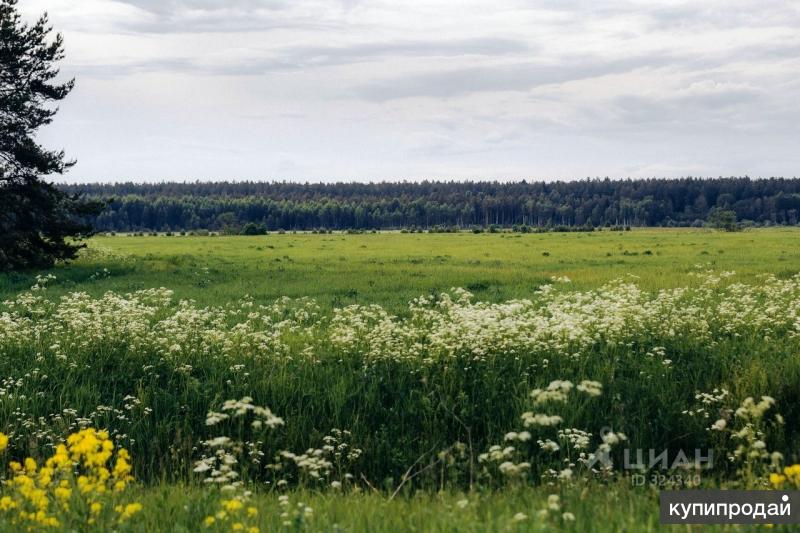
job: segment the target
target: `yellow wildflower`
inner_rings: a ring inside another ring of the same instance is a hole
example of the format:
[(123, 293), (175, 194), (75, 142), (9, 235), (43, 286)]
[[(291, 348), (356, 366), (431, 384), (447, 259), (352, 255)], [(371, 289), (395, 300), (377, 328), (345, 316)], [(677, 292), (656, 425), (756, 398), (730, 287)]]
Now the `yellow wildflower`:
[(234, 499), (229, 500), (223, 500), (222, 507), (229, 512), (235, 512), (243, 508), (243, 504), (240, 500)]
[(71, 489), (63, 487), (57, 487), (54, 491), (56, 498), (61, 501), (65, 501), (70, 499), (72, 493)]
[(124, 506), (117, 506), (117, 511), (120, 515), (120, 521), (124, 521), (130, 518), (135, 514), (141, 511), (143, 507), (141, 503), (131, 503)]
[(8, 496), (4, 496), (0, 498), (0, 510), (4, 511), (12, 509), (17, 507), (16, 501), (15, 503), (12, 498)]

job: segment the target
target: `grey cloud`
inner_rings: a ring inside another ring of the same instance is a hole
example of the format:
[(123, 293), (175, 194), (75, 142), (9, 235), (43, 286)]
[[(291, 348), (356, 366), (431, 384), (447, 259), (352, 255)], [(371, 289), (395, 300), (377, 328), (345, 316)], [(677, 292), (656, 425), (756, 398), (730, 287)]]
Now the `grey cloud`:
[(800, 10), (791, 7), (790, 3), (783, 0), (762, 0), (756, 4), (749, 6), (733, 6), (728, 2), (713, 3), (709, 2), (695, 2), (681, 5), (663, 6), (653, 6), (647, 12), (652, 23), (651, 27), (663, 30), (673, 30), (680, 27), (687, 28), (712, 28), (759, 27), (779, 25), (784, 26), (796, 26), (800, 21)]
[(604, 62), (598, 59), (567, 62), (557, 65), (546, 65), (529, 62), (464, 68), (399, 77), (363, 85), (355, 90), (357, 95), (369, 100), (380, 101), (414, 97), (446, 98), (480, 92), (513, 91), (525, 91), (541, 86), (598, 77), (606, 75), (628, 72), (644, 67), (653, 68), (669, 63), (671, 58), (655, 56), (656, 57), (642, 57)]
[(248, 12), (221, 17), (211, 14), (190, 19), (179, 17), (165, 17), (150, 21), (119, 21), (118, 30), (129, 33), (152, 33), (169, 34), (192, 33), (230, 33), (259, 32), (282, 29), (318, 31), (322, 32), (339, 29), (344, 25), (338, 23), (328, 22), (310, 17), (279, 17), (271, 18), (251, 16)]
[(734, 86), (694, 91), (690, 88), (671, 96), (651, 97), (633, 94), (617, 97), (613, 99), (609, 106), (611, 114), (603, 124), (606, 130), (631, 127), (641, 130), (656, 128), (666, 128), (682, 130), (710, 129), (735, 128), (738, 123), (737, 117), (748, 116), (755, 109), (762, 108), (768, 104), (763, 93), (753, 88)]
[[(140, 33), (194, 33), (245, 32), (264, 31), (274, 29), (298, 29), (321, 30), (340, 28), (344, 26), (344, 22), (340, 20), (334, 21), (324, 13), (308, 11), (304, 13), (294, 12), (293, 8), (303, 4), (297, 0), (117, 0), (125, 4), (137, 7), (153, 15), (147, 20), (122, 20), (117, 22), (119, 29), (129, 32)], [(342, 13), (348, 10), (352, 2), (347, 0), (333, 1), (328, 8), (331, 13)]]
[(245, 10), (264, 9), (280, 9), (289, 6), (290, 2), (282, 0), (117, 0), (118, 2), (130, 5), (158, 14), (174, 14), (185, 10), (208, 11), (217, 11), (225, 9)]
[(205, 64), (190, 58), (172, 58), (154, 59), (144, 62), (109, 65), (91, 65), (79, 66), (81, 73), (95, 77), (111, 77), (139, 72), (160, 71), (200, 73), (206, 75), (262, 75), (267, 73), (319, 67), (342, 65), (402, 57), (427, 58), (448, 58), (462, 56), (507, 56), (531, 51), (530, 47), (522, 41), (500, 38), (474, 38), (470, 39), (431, 41), (403, 41), (376, 43), (365, 43), (349, 46), (320, 46), (288, 47), (264, 52), (263, 56), (250, 59), (231, 58), (227, 61), (213, 64)]
[(407, 41), (363, 44), (346, 47), (308, 47), (289, 49), (285, 55), (287, 64), (298, 66), (322, 64), (326, 65), (359, 62), (375, 58), (395, 57), (399, 56), (412, 57), (452, 57), (466, 55), (478, 55), (497, 56), (531, 51), (531, 47), (523, 41), (501, 38), (473, 38), (466, 39), (439, 41)]

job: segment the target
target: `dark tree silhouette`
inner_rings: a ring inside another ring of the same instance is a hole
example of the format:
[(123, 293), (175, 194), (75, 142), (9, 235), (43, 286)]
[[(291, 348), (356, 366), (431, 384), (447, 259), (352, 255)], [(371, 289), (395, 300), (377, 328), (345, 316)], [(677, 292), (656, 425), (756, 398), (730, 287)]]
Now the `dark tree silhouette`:
[(64, 151), (49, 151), (35, 141), (37, 129), (51, 122), (57, 110), (52, 104), (65, 98), (73, 88), (74, 80), (63, 83), (53, 82), (59, 72), (57, 64), (63, 57), (63, 41), (60, 34), (51, 35), (52, 30), (45, 13), (33, 26), (23, 22), (17, 9), (17, 0), (0, 0), (0, 270), (51, 266), (55, 261), (73, 258), (81, 246), (73, 241), (91, 235), (91, 227), (83, 220), (99, 211), (100, 203), (83, 201), (78, 195), (66, 193), (44, 180), (46, 176), (65, 172), (74, 162), (65, 160)]
[(456, 228), (476, 230), (480, 227), (516, 227), (518, 231), (581, 230), (589, 227), (670, 226), (704, 226), (714, 209), (731, 210), (742, 226), (795, 225), (800, 221), (800, 178), (749, 179), (745, 178), (701, 178), (621, 180), (597, 179), (563, 182), (473, 182), (317, 183), (261, 182), (130, 183), (63, 185), (63, 190), (109, 201), (108, 208), (93, 219), (96, 229), (103, 231), (172, 231), (206, 229), (233, 232), (327, 229), (429, 229), (435, 231)]

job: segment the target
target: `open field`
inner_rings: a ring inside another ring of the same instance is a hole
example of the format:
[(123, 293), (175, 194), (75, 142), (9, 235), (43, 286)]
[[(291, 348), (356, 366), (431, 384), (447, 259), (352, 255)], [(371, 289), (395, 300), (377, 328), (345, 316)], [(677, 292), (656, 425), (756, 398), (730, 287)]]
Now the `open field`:
[[(698, 230), (636, 230), (625, 233), (277, 235), (254, 237), (97, 237), (84, 257), (70, 266), (0, 278), (0, 416), (0, 432), (10, 440), (0, 446), (2, 471), (29, 456), (35, 463), (17, 466), (11, 499), (0, 505), (0, 516), (18, 528), (52, 519), (64, 528), (132, 530), (244, 529), (493, 531), (566, 529), (577, 531), (655, 530), (658, 526), (658, 489), (672, 487), (793, 488), (800, 480), (800, 418), (800, 232), (794, 229), (764, 229), (731, 234)], [(624, 450), (667, 452), (671, 464), (642, 473), (624, 465)], [(71, 460), (86, 469), (84, 482), (73, 478)], [(712, 463), (695, 464), (695, 450)], [(674, 460), (684, 450), (691, 464)], [(646, 475), (637, 487), (633, 475)]]
[[(95, 237), (89, 245), (95, 253), (76, 263), (53, 270), (59, 279), (49, 287), (54, 295), (78, 289), (97, 296), (108, 290), (123, 292), (162, 286), (173, 289), (178, 297), (195, 299), (200, 305), (220, 304), (248, 294), (258, 303), (268, 303), (281, 296), (314, 298), (325, 309), (357, 303), (376, 303), (401, 312), (410, 300), (426, 293), (438, 293), (454, 287), (468, 288), (479, 299), (496, 302), (529, 295), (553, 276), (569, 276), (573, 289), (593, 289), (622, 275), (635, 274), (641, 287), (648, 290), (690, 285), (696, 282), (686, 275), (700, 264), (719, 271), (736, 271), (736, 280), (753, 281), (758, 274), (769, 273), (785, 278), (800, 272), (800, 229), (786, 228), (727, 233), (703, 229), (645, 229), (623, 232), (518, 234), (413, 234), (387, 233), (355, 235), (275, 234), (252, 237), (127, 236)], [(28, 288), (34, 281), (36, 272), (12, 277), (0, 275), (0, 298), (6, 298)]]

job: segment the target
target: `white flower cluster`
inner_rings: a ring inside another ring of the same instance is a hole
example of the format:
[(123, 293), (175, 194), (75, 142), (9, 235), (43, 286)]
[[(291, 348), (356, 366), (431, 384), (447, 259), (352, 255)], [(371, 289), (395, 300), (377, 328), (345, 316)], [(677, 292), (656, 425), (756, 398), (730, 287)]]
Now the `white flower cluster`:
[(531, 464), (526, 461), (519, 461), (515, 462), (516, 452), (516, 448), (512, 446), (503, 447), (498, 445), (494, 445), (489, 448), (488, 452), (478, 455), (478, 462), (496, 468), (504, 477), (511, 478), (521, 478), (530, 470)]
[[(251, 397), (244, 397), (240, 399), (225, 400), (220, 412), (208, 411), (205, 424), (210, 427), (224, 425), (229, 431), (234, 432), (238, 429), (239, 434), (234, 436), (220, 435), (203, 441), (204, 454), (195, 464), (193, 471), (204, 476), (204, 482), (219, 485), (224, 490), (235, 490), (242, 485), (240, 470), (244, 467), (244, 458), (248, 459), (248, 463), (257, 466), (261, 464), (263, 441), (256, 438), (264, 431), (284, 425), (283, 419), (274, 415), (269, 408), (254, 405)], [(239, 422), (246, 423), (249, 427), (244, 427)]]
[[(712, 414), (714, 410), (719, 410), (721, 406), (729, 395), (729, 390), (722, 388), (715, 388), (711, 393), (703, 392), (699, 392), (695, 395), (695, 399), (702, 405), (696, 408), (682, 411), (682, 413), (691, 416), (701, 416), (708, 419)], [(726, 421), (723, 419), (717, 422), (722, 426), (714, 429), (721, 429), (725, 427)]]
[[(71, 367), (81, 355), (111, 348), (124, 351), (134, 358), (142, 352), (155, 353), (175, 362), (181, 372), (190, 372), (195, 358), (226, 357), (232, 359), (230, 367), (239, 369), (242, 362), (267, 358), (360, 356), (366, 361), (381, 359), (409, 359), (423, 364), (447, 357), (481, 358), (542, 354), (542, 360), (558, 355), (574, 359), (598, 346), (649, 345), (683, 341), (711, 346), (725, 338), (782, 338), (788, 342), (800, 338), (800, 275), (781, 280), (769, 275), (755, 284), (729, 283), (729, 274), (701, 273), (697, 286), (645, 292), (632, 282), (617, 281), (591, 291), (556, 291), (549, 284), (536, 291), (531, 298), (498, 303), (474, 302), (470, 293), (459, 288), (435, 297), (422, 297), (411, 302), (407, 313), (397, 318), (378, 305), (356, 305), (334, 310), (330, 318), (322, 314), (314, 300), (281, 298), (270, 305), (257, 305), (247, 296), (234, 306), (200, 307), (191, 300), (176, 301), (168, 288), (148, 289), (126, 294), (107, 293), (96, 299), (83, 292), (70, 293), (55, 301), (46, 298), (48, 277), (40, 279), (34, 289), (0, 305), (0, 350), (35, 350), (37, 358), (53, 358)], [(665, 368), (673, 364), (659, 345), (646, 355), (660, 360)]]
[[(336, 310), (329, 329), (330, 341), (342, 350), (361, 354), (368, 358), (414, 358), (421, 361), (463, 355), (475, 358), (494, 356), (510, 357), (523, 353), (554, 353), (569, 357), (603, 343), (614, 346), (642, 342), (687, 340), (712, 346), (722, 338), (750, 336), (767, 339), (779, 334), (789, 338), (800, 336), (800, 275), (782, 281), (770, 275), (756, 284), (722, 283), (730, 274), (719, 276), (704, 272), (698, 275), (700, 286), (661, 290), (654, 294), (643, 291), (633, 283), (618, 281), (589, 292), (555, 292), (548, 286), (537, 291), (531, 300), (514, 300), (502, 303), (473, 302), (469, 292), (458, 290), (432, 298), (420, 298), (412, 302), (407, 319), (394, 317), (379, 306), (351, 306)], [(661, 345), (648, 352), (649, 357), (658, 357), (664, 367), (672, 365)]]
[(96, 299), (83, 292), (69, 293), (56, 302), (46, 299), (42, 290), (24, 293), (0, 306), (0, 349), (29, 349), (34, 345), (40, 358), (52, 357), (73, 365), (75, 357), (111, 347), (125, 350), (132, 358), (143, 352), (158, 353), (167, 359), (180, 361), (182, 372), (191, 369), (191, 359), (198, 357), (231, 357), (253, 359), (290, 356), (292, 342), (305, 346), (317, 338), (317, 328), (321, 321), (317, 304), (313, 300), (281, 298), (268, 306), (256, 306), (246, 298), (234, 307), (200, 308), (191, 300), (174, 301), (172, 291), (161, 288), (143, 290), (123, 295), (109, 292)]
[(355, 477), (352, 471), (356, 463), (363, 453), (361, 449), (353, 446), (350, 441), (352, 436), (350, 431), (333, 428), (323, 439), (323, 445), (318, 448), (311, 448), (302, 453), (296, 453), (286, 450), (280, 451), (277, 455), (275, 463), (268, 465), (269, 469), (281, 474), (285, 477), (278, 482), (282, 486), (288, 484), (287, 476), (295, 473), (299, 481), (317, 483), (323, 482), (328, 483), (331, 488), (341, 490), (352, 484)]
[[(597, 449), (591, 453), (586, 452), (591, 447), (592, 436), (590, 432), (576, 428), (565, 428), (557, 431), (554, 436), (556, 440), (543, 436), (535, 441), (538, 449), (551, 455), (550, 464), (560, 466), (547, 468), (548, 463), (536, 465), (545, 467), (543, 477), (563, 483), (568, 483), (573, 479), (576, 463), (585, 466), (587, 473), (593, 474), (598, 473), (608, 474), (611, 470), (610, 454), (612, 447), (626, 440), (626, 435), (617, 431), (602, 431), (599, 435), (599, 443)], [(512, 431), (505, 434), (504, 442), (518, 442), (518, 446), (505, 445), (494, 445), (478, 456), (479, 463), (483, 465), (482, 474), (491, 478), (493, 471), (499, 472), (504, 480), (514, 480), (524, 477), (531, 469), (531, 456), (525, 453), (525, 444), (533, 439), (530, 431)], [(550, 406), (567, 403), (576, 392), (592, 397), (601, 396), (603, 387), (600, 382), (584, 379), (577, 387), (569, 380), (554, 380), (545, 387), (532, 390), (530, 396), (535, 407)], [(524, 426), (532, 428), (541, 433), (552, 432), (550, 428), (563, 422), (563, 417), (559, 414), (536, 413), (528, 411), (520, 415)], [(574, 462), (570, 457), (574, 450), (579, 453)]]
[[(565, 403), (574, 387), (573, 382), (566, 380), (554, 380), (544, 389), (538, 388), (531, 391), (530, 395), (533, 400), (534, 406), (538, 406), (548, 403)], [(564, 419), (558, 415), (550, 415), (528, 411), (521, 415), (522, 420), (525, 427), (538, 426), (554, 426), (560, 424)], [(602, 394), (602, 384), (596, 381), (584, 380), (578, 386), (576, 390), (593, 397), (598, 396)]]
[(206, 426), (213, 426), (232, 417), (242, 417), (252, 413), (253, 419), (250, 425), (255, 429), (260, 429), (263, 427), (273, 429), (284, 424), (283, 419), (274, 415), (269, 408), (253, 405), (253, 399), (249, 397), (244, 397), (239, 400), (226, 400), (222, 406), (222, 412), (209, 411), (207, 415), (206, 422)]

